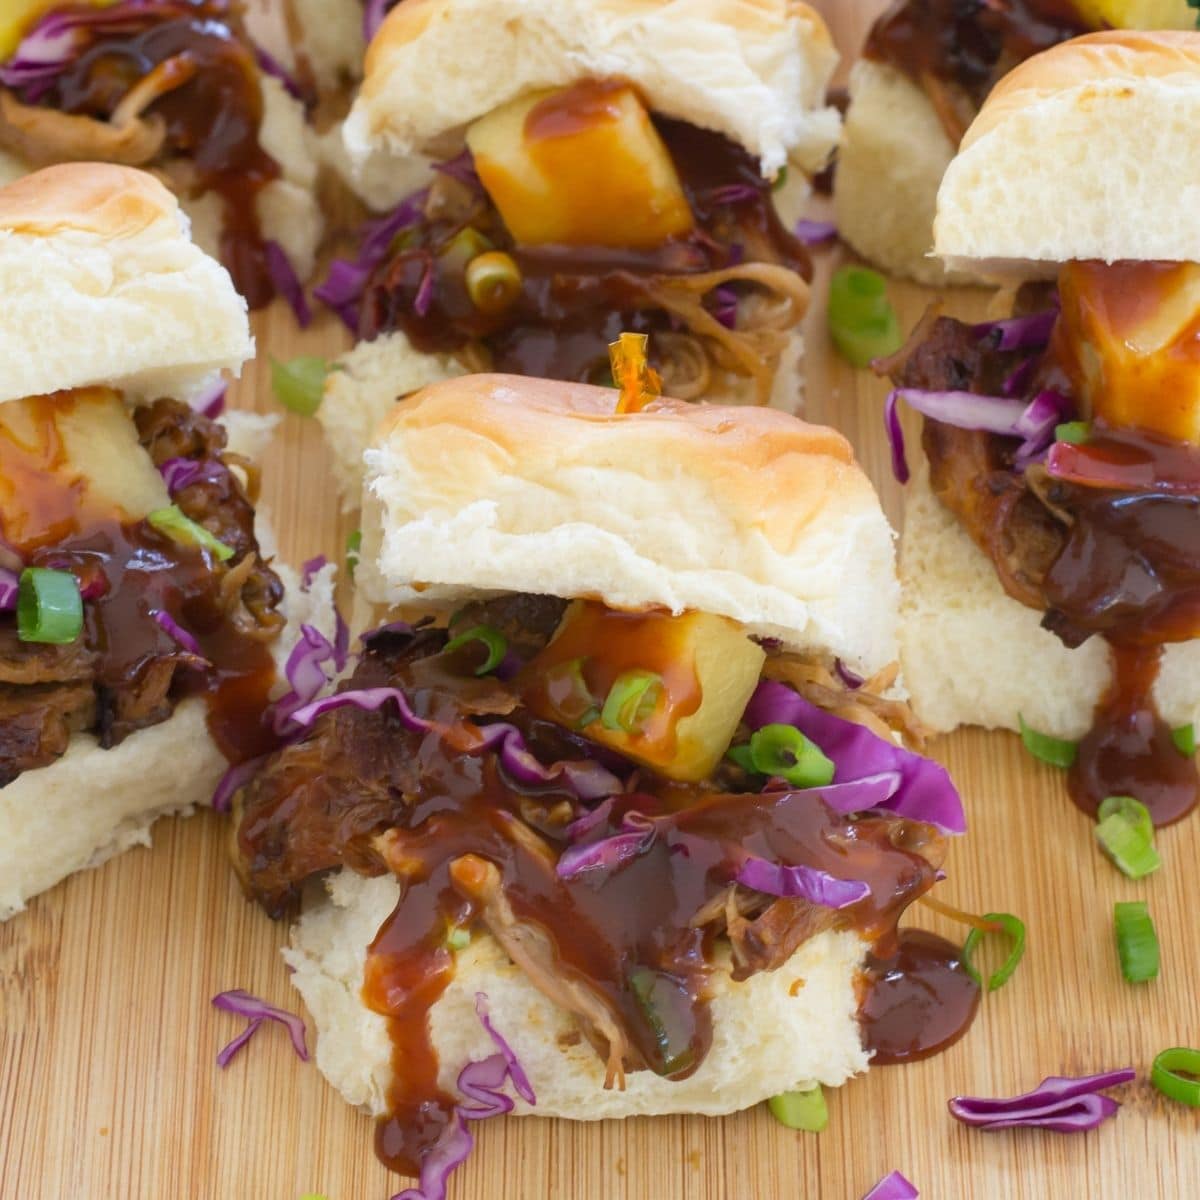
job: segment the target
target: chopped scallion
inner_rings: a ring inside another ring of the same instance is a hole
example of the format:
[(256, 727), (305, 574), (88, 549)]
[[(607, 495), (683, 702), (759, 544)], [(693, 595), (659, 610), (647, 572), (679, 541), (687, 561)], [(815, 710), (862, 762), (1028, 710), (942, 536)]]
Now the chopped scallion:
[(1091, 433), (1091, 424), (1086, 421), (1073, 421), (1058, 424), (1055, 428), (1054, 437), (1056, 441), (1074, 444), (1081, 444), (1087, 441)]
[(1098, 811), (1099, 821), (1095, 830), (1096, 837), (1105, 853), (1124, 874), (1138, 880), (1160, 868), (1162, 862), (1153, 844), (1154, 830), (1152, 820), (1146, 807), (1132, 797), (1109, 797), (1101, 805)]
[(346, 567), (348, 575), (353, 579), (360, 557), (362, 538), (362, 531), (358, 529), (349, 532), (346, 541)]
[(751, 750), (748, 743), (729, 747), (727, 757), (738, 766), (748, 773), (753, 774), (758, 773), (753, 761)]
[(1195, 756), (1197, 747), (1194, 723), (1189, 723), (1173, 730), (1171, 736), (1175, 746), (1181, 754), (1190, 757)]
[(1160, 946), (1146, 901), (1117, 902), (1114, 907), (1114, 923), (1118, 954), (1123, 977), (1130, 982), (1145, 982), (1158, 977), (1160, 963)]
[(822, 1088), (818, 1085), (810, 1090), (782, 1093), (768, 1099), (769, 1110), (780, 1123), (791, 1129), (809, 1132), (820, 1132), (828, 1126), (828, 1109)]
[(893, 354), (902, 345), (903, 337), (896, 313), (887, 297), (886, 282), (881, 274), (863, 267), (849, 266), (837, 270), (831, 279), (828, 303), (828, 325), (831, 338), (837, 351), (853, 365), (860, 368), (867, 367), (873, 359)]
[(173, 540), (184, 543), (196, 545), (209, 552), (220, 561), (225, 562), (234, 556), (234, 550), (217, 539), (209, 530), (188, 518), (176, 504), (150, 513), (147, 518), (149, 524)]
[(788, 176), (788, 168), (786, 163), (777, 173), (772, 183), (772, 190), (778, 192), (785, 186)]
[(1025, 747), (1033, 756), (1048, 764), (1065, 769), (1073, 765), (1077, 755), (1077, 744), (1068, 740), (1058, 739), (1039, 732), (1028, 726), (1024, 720), (1023, 716), (1019, 715), (1020, 736)]
[(1018, 918), (1009, 913), (985, 913), (983, 919), (995, 927), (987, 932), (976, 927), (970, 931), (962, 948), (961, 961), (968, 974), (982, 987), (984, 982), (972, 961), (973, 954), (978, 944), (991, 933), (1003, 933), (1011, 940), (1012, 947), (1006, 960), (987, 980), (986, 991), (991, 992), (997, 990), (1011, 977), (1025, 952), (1026, 934), (1025, 924)]
[(834, 763), (819, 747), (793, 726), (785, 724), (768, 724), (755, 731), (749, 743), (750, 757), (755, 771), (760, 774), (781, 778), (794, 788), (805, 788), (823, 786), (832, 782), (835, 771)]
[(455, 925), (448, 931), (445, 941), (446, 947), (452, 951), (457, 952), (463, 950), (471, 944), (471, 933), (466, 929)]
[(1200, 1107), (1200, 1050), (1186, 1047), (1174, 1047), (1163, 1051), (1154, 1059), (1151, 1076), (1152, 1083), (1158, 1090), (1169, 1098), (1191, 1107)]
[(601, 721), (605, 728), (633, 734), (639, 732), (654, 710), (662, 690), (662, 679), (657, 673), (641, 670), (629, 670), (618, 676), (605, 700), (600, 716)]
[(487, 654), (483, 663), (474, 672), (476, 676), (486, 675), (495, 669), (503, 660), (507, 651), (507, 639), (498, 630), (486, 625), (478, 625), (449, 640), (444, 647), (444, 653), (453, 653), (474, 642), (479, 642), (486, 648)]
[(271, 377), (272, 389), (277, 399), (285, 408), (301, 416), (310, 417), (315, 415), (322, 401), (325, 382), (331, 368), (326, 359), (313, 356), (300, 356), (285, 362), (271, 358)]
[(72, 643), (80, 637), (83, 625), (83, 606), (78, 580), (71, 572), (42, 568), (25, 568), (19, 578), (17, 601), (17, 623), (18, 639), (23, 642), (60, 645)]

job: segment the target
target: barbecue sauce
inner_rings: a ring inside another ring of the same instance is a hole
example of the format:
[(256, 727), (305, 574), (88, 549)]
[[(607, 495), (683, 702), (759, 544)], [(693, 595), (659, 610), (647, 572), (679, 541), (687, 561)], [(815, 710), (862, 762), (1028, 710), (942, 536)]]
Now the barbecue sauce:
[(163, 0), (145, 5), (144, 10), (93, 23), (88, 29), (92, 44), (37, 95), (35, 103), (107, 121), (127, 94), (163, 63), (175, 62), (186, 81), (161, 95), (145, 109), (145, 118), (164, 121), (168, 151), (188, 158), (195, 171), (199, 191), (215, 191), (225, 203), (221, 255), (237, 287), (253, 309), (269, 303), (275, 293), (257, 214), (257, 198), (262, 189), (281, 174), (279, 166), (259, 142), (263, 108), (259, 73), (251, 47), (237, 27), (229, 0)]

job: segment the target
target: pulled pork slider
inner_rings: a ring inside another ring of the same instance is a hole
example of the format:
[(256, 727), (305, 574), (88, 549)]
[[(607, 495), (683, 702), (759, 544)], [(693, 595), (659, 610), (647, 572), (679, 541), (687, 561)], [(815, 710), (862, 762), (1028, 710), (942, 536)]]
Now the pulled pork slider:
[(790, 230), (811, 173), (823, 165), (836, 138), (838, 117), (822, 100), (836, 58), (824, 23), (805, 5), (789, 0), (407, 0), (391, 12), (369, 48), (365, 81), (343, 130), (349, 155), (372, 174), (407, 180), (399, 205), (363, 231), (359, 257), (337, 263), (317, 294), (340, 312), (362, 343), (330, 373), (319, 416), (329, 436), (345, 494), (356, 503), (362, 479), (361, 455), (374, 429), (397, 397), (435, 380), (472, 371), (496, 371), (581, 382), (608, 382), (607, 346), (623, 329), (653, 334), (655, 362), (669, 392), (678, 398), (767, 403), (791, 410), (800, 402), (801, 319), (808, 305), (809, 258)]
[(902, 669), (919, 717), (939, 731), (964, 723), (1032, 730), (1074, 743), (1059, 750), (1076, 801), (1089, 812), (1108, 796), (1135, 796), (1161, 824), (1185, 813), (1197, 800), (1192, 730), (1200, 694), (1200, 223), (1187, 203), (1196, 119), (1200, 116), (1200, 34), (1105, 32), (1066, 43), (1031, 60), (1000, 84), (967, 134), (939, 192), (935, 244), (945, 261), (1015, 283), (1013, 318), (976, 326), (930, 313), (892, 365), (893, 398), (925, 413), (923, 445), (927, 461), (910, 488), (901, 566), (904, 595)]
[[(379, 1150), (397, 1169), (420, 1174), (428, 1196), (466, 1153), (464, 1118), (486, 1115), (463, 1099), (500, 1045), (523, 1112), (588, 1120), (641, 1114), (730, 1112), (790, 1090), (840, 1084), (869, 1063), (931, 1052), (966, 1028), (977, 996), (948, 943), (896, 927), (903, 909), (935, 884), (947, 834), (963, 830), (962, 806), (944, 770), (904, 744), (914, 724), (891, 691), (897, 594), (890, 527), (843, 437), (776, 411), (652, 399), (620, 369), (627, 391), (493, 374), (436, 383), (397, 405), (369, 451), (359, 587), (388, 617), (364, 634), (357, 666), (335, 691), (294, 714), (304, 736), (272, 758), (241, 796), (237, 854), (249, 892), (273, 915), (291, 911), (310, 884), (286, 959), (319, 1029), (317, 1064), (350, 1101), (382, 1119)], [(909, 982), (937, 998), (926, 1007), (892, 1008)], [(429, 614), (412, 625), (392, 620), (396, 610)]]
[(148, 174), (102, 164), (72, 164), (37, 172), (0, 191), (0, 353), (6, 366), (0, 384), (0, 920), (72, 872), (143, 842), (154, 817), (208, 801), (229, 764), (263, 752), (273, 745), (259, 725), (286, 636), (283, 570), (267, 565), (255, 531), (256, 470), (229, 446), (227, 429), (184, 401), (204, 402), (223, 368), (237, 370), (253, 350), (244, 304), (224, 270), (191, 243), (174, 197)]
[(0, 180), (5, 182), (42, 166), (75, 161), (102, 161), (152, 170), (173, 188), (193, 220), (197, 243), (224, 263), (253, 309), (281, 294), (305, 321), (308, 312), (300, 283), (311, 275), (324, 221), (314, 193), (318, 165), (308, 145), (304, 106), (295, 94), (298, 86), (260, 54), (244, 29), (237, 0), (60, 0), (6, 0), (0, 19)]
[(840, 143), (834, 195), (839, 234), (861, 254), (887, 270), (928, 284), (980, 282), (966, 266), (950, 271), (932, 252), (932, 227), (939, 183), (965, 132), (996, 83), (1021, 62), (1055, 44), (1091, 31), (1111, 28), (1194, 29), (1197, 11), (1184, 0), (895, 0), (873, 25), (850, 81), (850, 102)]

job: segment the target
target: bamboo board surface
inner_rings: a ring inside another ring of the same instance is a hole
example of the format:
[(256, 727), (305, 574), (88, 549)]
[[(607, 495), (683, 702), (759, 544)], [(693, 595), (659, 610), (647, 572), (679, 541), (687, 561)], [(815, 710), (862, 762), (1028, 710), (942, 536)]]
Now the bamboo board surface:
[[(1012, 735), (968, 731), (940, 740), (933, 751), (954, 772), (968, 807), (971, 833), (952, 848), (942, 898), (970, 910), (1013, 910), (1029, 924), (1029, 952), (1011, 984), (987, 999), (970, 1034), (949, 1052), (921, 1064), (878, 1069), (829, 1095), (830, 1127), (819, 1137), (788, 1132), (760, 1109), (724, 1119), (678, 1118), (583, 1124), (538, 1119), (477, 1124), (477, 1152), (451, 1182), (451, 1200), (737, 1200), (745, 1198), (856, 1200), (886, 1171), (901, 1168), (928, 1200), (1149, 1200), (1200, 1197), (1200, 1116), (1160, 1098), (1146, 1080), (1150, 1061), (1163, 1046), (1200, 1042), (1200, 923), (1189, 895), (1200, 853), (1200, 815), (1159, 835), (1165, 869), (1140, 885), (1124, 879), (1093, 848), (1090, 823), (1069, 804), (1059, 774), (1028, 759)], [(213, 1056), (241, 1025), (208, 1005), (218, 991), (240, 986), (293, 1010), (299, 1006), (278, 953), (286, 934), (243, 899), (228, 864), (223, 820), (208, 813), (156, 826), (153, 844), (65, 882), (0, 929), (0, 1200), (60, 1200), (77, 1195), (119, 1200), (293, 1200), (310, 1191), (338, 1200), (385, 1200), (405, 1184), (375, 1162), (370, 1121), (346, 1107), (312, 1066), (298, 1064), (280, 1030), (267, 1030), (223, 1073)], [(1013, 1095), (1050, 1074), (1080, 1074), (1128, 1064), (1140, 1069), (1117, 1119), (1088, 1135), (970, 1132), (948, 1119), (944, 1101), (955, 1093)], [(287, 417), (265, 462), (264, 496), (291, 562), (321, 551), (338, 558), (350, 523), (340, 517), (317, 424)], [(808, 415), (842, 427), (899, 520), (899, 491), (891, 481), (880, 419), (883, 385), (832, 358), (818, 302), (809, 322)], [(337, 352), (344, 337), (328, 318), (303, 335), (279, 308), (257, 321), (260, 354), (237, 391), (235, 404), (271, 412), (268, 356)], [(1122, 983), (1112, 944), (1112, 903), (1148, 898), (1162, 939), (1163, 977), (1139, 988)], [(856, 48), (878, 1), (825, 0), (824, 11), (845, 54)], [(920, 288), (895, 284), (891, 292), (905, 326), (912, 326), (929, 298)], [(951, 297), (949, 312), (980, 314), (986, 298), (964, 292)], [(918, 921), (960, 940), (961, 931), (921, 911)], [(820, 254), (819, 286), (842, 251)]]

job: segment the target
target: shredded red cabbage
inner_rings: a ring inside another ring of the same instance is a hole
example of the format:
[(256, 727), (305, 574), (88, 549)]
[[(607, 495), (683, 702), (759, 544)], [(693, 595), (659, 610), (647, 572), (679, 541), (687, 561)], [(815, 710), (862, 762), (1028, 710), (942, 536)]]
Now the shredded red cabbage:
[(986, 1130), (1027, 1127), (1066, 1133), (1091, 1130), (1116, 1114), (1120, 1106), (1115, 1100), (1100, 1094), (1100, 1090), (1131, 1082), (1137, 1077), (1133, 1069), (1125, 1068), (1085, 1077), (1047, 1077), (1031, 1092), (1011, 1098), (993, 1099), (958, 1096), (947, 1102), (951, 1115), (962, 1123)]
[(364, 10), (363, 23), (363, 38), (368, 44), (372, 41), (390, 10), (397, 4), (400, 0), (367, 0)]
[(1042, 348), (1048, 343), (1058, 312), (1054, 307), (1034, 314), (979, 324), (972, 327), (972, 332), (980, 339), (989, 338), (994, 349), (1001, 351)]
[(260, 70), (264, 74), (279, 80), (285, 89), (293, 98), (302, 103), (307, 104), (310, 100), (297, 78), (290, 73), (281, 63), (260, 46), (256, 45), (254, 51), (257, 64)]
[(217, 378), (200, 393), (192, 398), (191, 407), (201, 415), (209, 419), (216, 419), (224, 412), (228, 385), (224, 380)]
[[(645, 853), (656, 840), (656, 825), (654, 820), (636, 812), (623, 814), (620, 831), (583, 845), (575, 844), (563, 851), (556, 866), (558, 878), (568, 880), (590, 870), (613, 871), (626, 862)], [(605, 818), (613, 805), (611, 799), (597, 810), (568, 827), (568, 834), (583, 825), (586, 831), (592, 829), (602, 819), (596, 815), (603, 809)]]
[(862, 686), (865, 681), (864, 677), (853, 671), (844, 664), (839, 656), (834, 663), (835, 672), (843, 684), (851, 690), (856, 690)]
[(0, 567), (0, 611), (9, 611), (15, 608), (16, 604), (19, 586), (19, 578), (16, 573)]
[(475, 192), (482, 194), (484, 190), (482, 182), (475, 168), (473, 157), (469, 149), (465, 149), (453, 159), (434, 164), (434, 170), (457, 181)]
[(457, 1087), (467, 1100), (455, 1106), (450, 1121), (433, 1147), (421, 1160), (419, 1185), (396, 1194), (391, 1200), (444, 1200), (449, 1175), (469, 1157), (474, 1143), (466, 1121), (486, 1119), (512, 1112), (515, 1102), (501, 1090), (509, 1081), (520, 1097), (531, 1105), (536, 1105), (536, 1097), (529, 1080), (508, 1043), (498, 1032), (490, 1020), (486, 994), (479, 991), (475, 1001), (476, 1014), (497, 1047), (497, 1053), (479, 1062), (468, 1063), (458, 1075)]
[(748, 855), (734, 877), (742, 885), (765, 894), (778, 897), (799, 897), (819, 906), (835, 909), (842, 909), (858, 902), (870, 895), (870, 886), (864, 881), (839, 879), (821, 870), (803, 865), (787, 865), (772, 863), (758, 856)]
[(284, 298), (291, 307), (301, 328), (307, 328), (313, 317), (302, 285), (284, 249), (277, 241), (269, 240), (264, 243), (266, 266), (276, 293)]
[(276, 1021), (286, 1027), (297, 1055), (302, 1061), (308, 1061), (304, 1022), (299, 1016), (273, 1006), (243, 990), (238, 989), (221, 993), (212, 998), (212, 1004), (219, 1009), (247, 1018), (249, 1023), (246, 1029), (224, 1047), (217, 1056), (217, 1064), (224, 1069), (242, 1047), (247, 1044), (265, 1020)]
[(176, 457), (167, 460), (158, 467), (169, 493), (173, 497), (179, 492), (198, 483), (216, 483), (222, 481), (228, 473), (227, 468), (218, 461), (210, 459), (195, 459)]
[(303, 593), (309, 591), (316, 576), (328, 563), (327, 557), (321, 554), (307, 560), (302, 564), (300, 588)]
[(1023, 394), (1034, 373), (1040, 357), (1035, 354), (1027, 358), (1012, 371), (1004, 380), (1002, 386), (1002, 393), (1006, 398)]
[(760, 189), (748, 183), (734, 183), (710, 189), (706, 195), (707, 202), (717, 205), (732, 205), (757, 200), (760, 194)]
[(199, 643), (191, 633), (178, 624), (170, 614), (162, 610), (155, 610), (150, 614), (157, 624), (174, 640), (187, 651), (202, 662), (206, 662)]
[(425, 264), (421, 279), (413, 301), (413, 310), (419, 317), (427, 317), (433, 298), (435, 275), (434, 261), (431, 255), (427, 255)]
[(915, 1186), (898, 1171), (892, 1171), (875, 1185), (862, 1200), (919, 1200), (919, 1193)]
[(233, 797), (255, 777), (264, 765), (268, 756), (263, 755), (229, 767), (218, 783), (211, 801), (212, 809), (219, 813), (225, 813), (231, 810)]
[(715, 288), (712, 294), (713, 303), (712, 314), (721, 324), (730, 329), (736, 328), (738, 305), (737, 292), (733, 288), (726, 286)]
[(893, 389), (886, 398), (884, 411), (885, 427), (891, 452), (892, 467), (895, 478), (902, 484), (906, 484), (911, 476), (907, 462), (904, 435), (898, 409), (899, 394), (898, 390)]
[(838, 235), (837, 226), (832, 222), (801, 219), (796, 224), (794, 228), (794, 234), (799, 241), (806, 245), (819, 245), (836, 239)]
[[(959, 795), (945, 769), (933, 761), (901, 747), (861, 725), (848, 721), (813, 705), (783, 683), (764, 679), (758, 686), (747, 707), (743, 720), (751, 730), (775, 723), (792, 725), (815, 743), (836, 764), (835, 785), (841, 785), (898, 774), (896, 786), (886, 799), (869, 805), (912, 820), (930, 823), (951, 834), (965, 833), (965, 817)], [(841, 806), (835, 787), (816, 789), (838, 812), (862, 811)]]
[(290, 653), (285, 666), (285, 675), (291, 689), (270, 707), (270, 722), (276, 734), (283, 736), (297, 726), (296, 714), (314, 701), (330, 679), (322, 665), (330, 662), (337, 671), (345, 665), (344, 656), (339, 666), (339, 655), (336, 645), (310, 624), (302, 624), (300, 637)]

